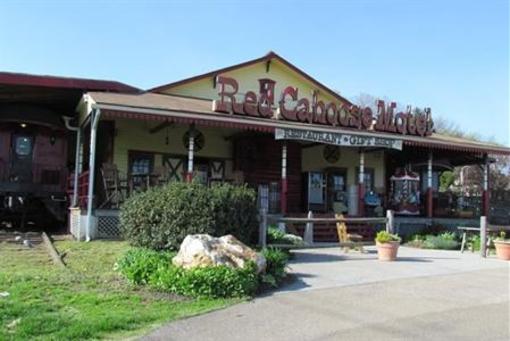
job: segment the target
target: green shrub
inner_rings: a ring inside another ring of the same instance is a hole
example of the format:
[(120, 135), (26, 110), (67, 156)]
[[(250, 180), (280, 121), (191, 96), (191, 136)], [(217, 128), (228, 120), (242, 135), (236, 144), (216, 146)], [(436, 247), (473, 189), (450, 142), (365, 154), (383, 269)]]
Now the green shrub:
[(376, 236), (375, 240), (380, 243), (385, 243), (398, 241), (399, 243), (401, 239), (400, 239), (399, 235), (391, 234), (383, 230), (384, 231), (379, 231)]
[(455, 234), (446, 232), (441, 234), (437, 236), (429, 235), (426, 236), (423, 242), (423, 248), (428, 249), (454, 250), (459, 249), (460, 244), (455, 238)]
[(286, 268), (289, 257), (288, 254), (283, 251), (273, 248), (262, 249), (262, 254), (266, 259), (266, 269), (265, 273), (261, 275), (260, 279), (262, 283), (267, 284), (273, 287), (277, 287), (282, 281), (286, 276)]
[(210, 188), (198, 183), (174, 182), (166, 186), (154, 188), (132, 196), (121, 206), (120, 215), (120, 225), (123, 236), (133, 245), (157, 250), (170, 249), (177, 249), (185, 237), (190, 234), (200, 234), (205, 233), (217, 236), (228, 234), (232, 234), (245, 243), (249, 243), (257, 228), (257, 219), (256, 196), (254, 191), (244, 186), (235, 186), (228, 184), (217, 185)]
[(255, 292), (258, 286), (258, 278), (256, 272), (256, 265), (253, 263), (248, 263), (244, 269), (234, 269), (227, 266), (219, 266), (199, 268), (194, 268), (188, 270), (171, 265), (163, 269), (160, 268), (152, 284), (157, 288), (185, 296), (214, 298), (235, 297), (252, 296)]
[(414, 247), (428, 249), (433, 249), (454, 250), (459, 249), (460, 243), (456, 234), (452, 232), (444, 232), (437, 235), (428, 234), (426, 235), (415, 235), (411, 241), (407, 245)]
[(171, 260), (175, 253), (159, 252), (147, 249), (138, 248), (130, 250), (121, 258), (117, 264), (118, 268), (125, 277), (131, 282), (137, 284), (148, 284), (152, 281), (152, 276), (157, 272), (159, 267), (165, 267), (169, 264), (171, 264)]
[(174, 254), (144, 249), (135, 249), (126, 253), (118, 263), (118, 269), (129, 281), (135, 284), (145, 284), (160, 290), (169, 292), (184, 296), (197, 297), (218, 298), (251, 296), (256, 292), (259, 282), (255, 263), (249, 263), (242, 269), (235, 269), (225, 266), (197, 268), (187, 270), (173, 265), (170, 260)]
[(273, 243), (282, 244), (284, 243), (285, 233), (276, 227), (270, 226), (269, 225), (267, 232), (267, 238), (268, 242)]
[(481, 247), (481, 239), (479, 234), (478, 234), (470, 237), (468, 244), (470, 250), (471, 249), (473, 251), (479, 251)]
[(255, 238), (258, 227), (258, 223), (257, 196), (254, 190), (245, 186), (236, 186), (226, 183), (212, 186), (210, 190), (211, 197), (210, 202), (213, 208), (215, 223), (215, 233), (219, 236), (229, 234), (233, 235), (244, 243), (250, 243)]
[(267, 262), (266, 273), (257, 274), (256, 264), (252, 262), (247, 263), (243, 269), (236, 269), (225, 266), (216, 266), (188, 269), (175, 266), (170, 262), (175, 253), (163, 252), (140, 248), (128, 251), (117, 264), (119, 272), (132, 283), (142, 285), (148, 285), (158, 290), (169, 292), (180, 295), (192, 297), (220, 298), (253, 296), (260, 287), (265, 285), (276, 287), (282, 282), (286, 275), (285, 271), (289, 255), (282, 251), (274, 249), (265, 249), (261, 252), (266, 258)]
[(275, 227), (271, 226), (268, 229), (267, 234), (267, 238), (269, 243), (278, 244), (298, 245), (304, 245), (304, 242), (302, 238), (298, 236), (292, 234), (288, 234)]

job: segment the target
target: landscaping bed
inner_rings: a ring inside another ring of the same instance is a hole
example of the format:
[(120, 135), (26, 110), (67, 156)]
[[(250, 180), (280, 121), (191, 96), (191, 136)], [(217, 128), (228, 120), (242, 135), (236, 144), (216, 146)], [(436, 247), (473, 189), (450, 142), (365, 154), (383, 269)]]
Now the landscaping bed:
[[(209, 187), (196, 182), (186, 183), (175, 182), (131, 197), (120, 207), (120, 224), (123, 235), (135, 248), (125, 254), (118, 262), (118, 269), (130, 283), (162, 292), (197, 298), (237, 298), (252, 297), (263, 290), (276, 287), (283, 281), (289, 253), (272, 248), (256, 251), (254, 247), (257, 235), (257, 204), (255, 191), (247, 186), (236, 186), (229, 184), (219, 184)], [(294, 243), (302, 238), (282, 233), (272, 228), (270, 236), (274, 235), (276, 239)]]
[(408, 246), (426, 249), (454, 250), (460, 250), (460, 240), (459, 236), (454, 233), (450, 232), (444, 232), (438, 234), (414, 235), (405, 245)]
[(0, 298), (0, 340), (50, 339), (61, 340), (86, 339), (120, 339), (139, 334), (165, 322), (202, 313), (227, 306), (240, 301), (240, 299), (208, 298), (192, 299), (169, 293), (160, 293), (144, 287), (130, 285), (114, 268), (114, 264), (128, 251), (132, 249), (126, 242), (110, 241), (97, 241), (85, 243), (64, 240), (55, 242), (56, 247), (66, 263), (68, 268), (62, 269), (54, 265), (43, 246), (39, 244), (30, 249), (19, 244), (0, 242), (0, 292), (9, 294)]

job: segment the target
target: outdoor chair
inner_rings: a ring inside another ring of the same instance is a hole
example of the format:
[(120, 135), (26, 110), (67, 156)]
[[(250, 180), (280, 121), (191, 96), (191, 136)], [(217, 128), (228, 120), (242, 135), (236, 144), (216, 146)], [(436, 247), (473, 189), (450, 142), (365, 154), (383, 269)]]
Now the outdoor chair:
[(154, 186), (161, 186), (167, 184), (170, 180), (170, 175), (171, 171), (169, 167), (165, 166), (155, 166), (153, 172), (154, 177), (151, 180), (151, 185)]
[[(345, 222), (336, 222), (339, 242), (344, 251), (348, 253), (351, 248), (357, 249), (362, 253), (364, 252), (363, 245), (361, 242), (364, 237), (358, 234), (351, 234), (347, 232), (347, 226)], [(338, 220), (344, 218), (344, 216), (340, 214), (335, 214), (335, 218)]]
[(124, 200), (127, 193), (128, 188), (127, 179), (120, 177), (119, 172), (115, 164), (104, 163), (101, 168), (101, 172), (103, 180), (103, 185), (106, 197), (104, 201), (100, 206), (100, 208), (104, 208), (108, 205), (114, 208), (118, 208)]

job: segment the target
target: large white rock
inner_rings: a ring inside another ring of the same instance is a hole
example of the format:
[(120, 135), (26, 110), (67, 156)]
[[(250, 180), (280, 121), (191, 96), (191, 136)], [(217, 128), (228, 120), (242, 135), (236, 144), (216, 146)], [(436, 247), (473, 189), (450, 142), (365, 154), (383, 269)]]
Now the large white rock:
[(172, 260), (174, 265), (186, 268), (203, 267), (209, 266), (224, 265), (236, 268), (243, 268), (246, 262), (251, 261), (255, 262), (259, 273), (266, 269), (266, 261), (265, 257), (259, 254), (241, 242), (232, 235), (228, 235), (217, 238), (206, 234), (196, 234), (194, 235), (188, 235), (181, 244), (178, 254)]

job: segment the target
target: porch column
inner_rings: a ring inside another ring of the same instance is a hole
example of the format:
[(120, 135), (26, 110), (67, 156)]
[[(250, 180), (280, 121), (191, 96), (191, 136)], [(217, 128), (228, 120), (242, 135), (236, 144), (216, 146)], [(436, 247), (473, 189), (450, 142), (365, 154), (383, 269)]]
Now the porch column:
[(79, 126), (76, 132), (76, 136), (75, 167), (73, 183), (73, 195), (72, 200), (71, 207), (77, 207), (78, 203), (78, 183), (80, 170), (81, 160), (81, 134), (82, 130)]
[(365, 204), (364, 200), (365, 192), (364, 180), (365, 162), (365, 154), (364, 150), (360, 150), (359, 167), (358, 191), (359, 200), (358, 201), (358, 214), (359, 216), (363, 216), (365, 212)]
[(188, 165), (187, 169), (186, 180), (187, 182), (191, 182), (193, 177), (194, 159), (194, 128), (193, 124), (190, 128), (189, 132), (188, 159)]
[(427, 184), (427, 192), (426, 199), (427, 197), (426, 205), (427, 217), (432, 219), (433, 215), (433, 154), (431, 150), (429, 153), (428, 163)]
[(489, 217), (490, 205), (489, 178), (490, 165), (488, 155), (485, 155), (483, 169), (483, 181), (482, 202), (482, 216)]
[(281, 201), (280, 199), (281, 207), (281, 212), (284, 216), (287, 212), (287, 193), (288, 189), (287, 174), (287, 143), (283, 140), (282, 147), (282, 152), (281, 175)]
[(92, 223), (92, 213), (93, 197), (95, 174), (96, 145), (97, 139), (97, 131), (101, 113), (100, 109), (93, 109), (90, 115), (91, 116), (90, 123), (91, 127), (90, 132), (90, 140), (89, 163), (89, 168), (88, 191), (87, 199), (86, 232), (86, 241), (90, 241), (90, 230)]

